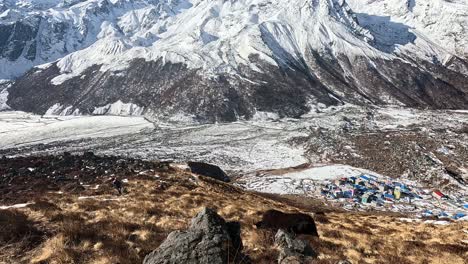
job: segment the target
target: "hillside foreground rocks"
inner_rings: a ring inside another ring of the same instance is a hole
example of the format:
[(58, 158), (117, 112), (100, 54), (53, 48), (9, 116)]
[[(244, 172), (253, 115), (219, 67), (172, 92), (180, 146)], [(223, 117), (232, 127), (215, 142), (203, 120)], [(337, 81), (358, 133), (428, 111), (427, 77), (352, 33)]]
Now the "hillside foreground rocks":
[(201, 263), (218, 264), (229, 263), (249, 263), (248, 258), (241, 253), (243, 247), (240, 235), (240, 224), (236, 222), (227, 222), (217, 214), (215, 210), (209, 208), (205, 208), (192, 219), (190, 227), (185, 231), (175, 231), (169, 234), (165, 241), (160, 246), (160, 247), (145, 257), (143, 264), (150, 264), (189, 263)]

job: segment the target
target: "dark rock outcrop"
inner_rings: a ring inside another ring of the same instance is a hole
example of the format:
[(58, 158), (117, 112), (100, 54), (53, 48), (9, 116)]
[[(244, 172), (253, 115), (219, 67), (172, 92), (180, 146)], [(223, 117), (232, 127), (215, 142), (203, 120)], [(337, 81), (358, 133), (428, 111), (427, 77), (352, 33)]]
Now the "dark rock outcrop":
[[(202, 70), (190, 69), (185, 64), (137, 59), (130, 62), (128, 68), (119, 74), (108, 71), (101, 71), (101, 65), (94, 65), (83, 72), (81, 76), (74, 77), (60, 84), (52, 84), (51, 80), (62, 73), (55, 63), (44, 69), (33, 69), (17, 80), (10, 89), (7, 104), (13, 109), (43, 114), (53, 105), (58, 104), (64, 107), (72, 106), (71, 112), (78, 110), (83, 114), (92, 114), (94, 109), (120, 100), (125, 103), (133, 103), (145, 109), (146, 113), (157, 119), (165, 119), (182, 112), (203, 123), (226, 122), (252, 118), (257, 111), (274, 112), (279, 116), (297, 118), (310, 111), (310, 102), (337, 105), (347, 102), (359, 105), (387, 105), (390, 99), (405, 106), (442, 109), (468, 109), (468, 76), (450, 70), (442, 66), (418, 67), (399, 59), (392, 60), (376, 59), (371, 62), (366, 58), (356, 58), (355, 62), (344, 67), (339, 65), (346, 63), (346, 58), (332, 58), (312, 52), (306, 60), (308, 64), (292, 64), (279, 67), (273, 66), (252, 56), (250, 63), (263, 71), (254, 72), (246, 65), (240, 66), (238, 76), (221, 74), (215, 78), (206, 78)], [(352, 72), (352, 78), (343, 75), (348, 71)], [(323, 76), (319, 81), (317, 75)]]
[[(13, 108), (43, 114), (53, 105), (72, 106), (83, 114), (91, 114), (96, 107), (103, 106), (120, 100), (126, 103), (133, 103), (151, 111), (151, 114), (161, 119), (179, 113), (188, 113), (199, 122), (235, 121), (240, 118), (249, 119), (258, 111), (274, 112), (283, 117), (299, 117), (310, 110), (306, 101), (309, 95), (328, 105), (340, 103), (329, 95), (333, 93), (311, 77), (287, 68), (282, 69), (259, 61), (261, 70), (272, 74), (261, 74), (251, 71), (248, 66), (239, 71), (246, 71), (243, 78), (226, 74), (207, 79), (202, 71), (188, 68), (185, 64), (137, 59), (130, 62), (130, 66), (122, 75), (100, 70), (101, 65), (95, 65), (89, 68), (79, 77), (75, 77), (57, 85), (51, 83), (52, 79), (60, 74), (60, 70), (55, 63), (42, 70), (33, 69), (17, 80), (9, 90), (8, 105)], [(264, 84), (258, 85), (244, 79), (251, 79)], [(205, 99), (200, 101), (201, 94)]]
[[(253, 118), (257, 112), (272, 112), (281, 117), (299, 117), (310, 111), (315, 104), (336, 105), (347, 103), (362, 105), (403, 105), (409, 107), (448, 109), (468, 109), (468, 63), (464, 52), (442, 56), (439, 44), (446, 41), (435, 40), (429, 35), (415, 35), (411, 27), (402, 23), (394, 23), (391, 18), (354, 12), (345, 1), (309, 1), (312, 8), (301, 11), (298, 20), (286, 15), (279, 20), (248, 23), (242, 33), (256, 40), (245, 44), (251, 49), (259, 52), (244, 53), (245, 49), (235, 49), (239, 35), (233, 35), (216, 45), (207, 43), (220, 41), (219, 36), (209, 34), (202, 29), (200, 34), (192, 34), (188, 31), (173, 31), (178, 23), (169, 18), (180, 14), (182, 18), (189, 12), (208, 14), (203, 5), (189, 5), (187, 0), (169, 1), (135, 1), (33, 1), (41, 3), (24, 5), (10, 1), (0, 1), (0, 59), (11, 62), (12, 67), (0, 67), (0, 79), (18, 78), (9, 90), (8, 104), (13, 109), (43, 114), (54, 105), (55, 114), (105, 114), (100, 108), (119, 101), (135, 104), (145, 114), (159, 120), (185, 115), (199, 122), (225, 122)], [(143, 8), (150, 11), (137, 27), (122, 26), (114, 23), (133, 13), (134, 8)], [(134, 51), (141, 49), (151, 53), (153, 44), (160, 45), (160, 56), (145, 57)], [(258, 12), (267, 14), (270, 5), (280, 9), (289, 6), (264, 0)], [(186, 53), (183, 40), (188, 38), (203, 44)], [(101, 32), (104, 25), (119, 33), (113, 38), (107, 38)], [(81, 58), (85, 53), (73, 53), (88, 48), (96, 43), (100, 44), (89, 50), (94, 56)], [(197, 32), (211, 17), (205, 17), (194, 24)], [(178, 54), (182, 59), (172, 60), (163, 54), (167, 52)], [(452, 37), (456, 45), (464, 45), (456, 39), (462, 31), (458, 29)], [(298, 32), (309, 32), (300, 39), (290, 38)], [(317, 22), (319, 31), (313, 31), (306, 25)], [(62, 82), (54, 78), (63, 74), (71, 74)], [(146, 29), (155, 27), (159, 33), (148, 33)], [(297, 12), (288, 8), (282, 11), (292, 15)], [(171, 15), (162, 15), (163, 10), (171, 10)], [(226, 45), (233, 47), (227, 50), (217, 49)], [(122, 65), (114, 65), (114, 55)], [(73, 17), (61, 13), (74, 12)], [(378, 21), (377, 25), (362, 21)], [(32, 68), (46, 62), (52, 64)], [(421, 17), (429, 16), (433, 12), (426, 12)], [(408, 50), (398, 47), (410, 45)], [(138, 40), (127, 41), (138, 35)], [(330, 38), (333, 34), (341, 37)]]
[(198, 174), (204, 176), (210, 177), (220, 181), (226, 182), (230, 182), (230, 179), (224, 171), (219, 167), (215, 165), (210, 164), (201, 162), (188, 162), (188, 166), (189, 166), (192, 173)]
[(309, 263), (309, 261), (317, 256), (316, 253), (306, 241), (298, 239), (291, 233), (286, 232), (283, 229), (279, 229), (275, 236), (275, 243), (278, 248), (280, 252), (278, 260), (278, 264), (284, 264)]
[[(64, 155), (32, 156), (25, 157), (17, 156), (13, 158), (0, 157), (0, 200), (0, 204), (9, 203), (27, 202), (30, 197), (40, 190), (45, 192), (54, 191), (62, 191), (68, 193), (81, 193), (85, 190), (84, 185), (91, 185), (102, 184), (103, 180), (108, 180), (113, 177), (123, 177), (127, 178), (138, 177), (143, 177), (135, 171), (144, 172), (168, 172), (163, 168), (164, 164), (152, 161), (145, 161), (137, 159), (114, 156), (99, 156), (89, 152), (79, 155), (73, 155), (65, 151)], [(107, 193), (114, 193), (110, 184)], [(101, 186), (103, 191), (107, 191), (105, 187)], [(18, 197), (18, 193), (23, 194)]]
[(165, 241), (154, 251), (146, 256), (143, 262), (145, 264), (175, 264), (184, 263), (203, 264), (246, 263), (246, 258), (242, 254), (242, 242), (240, 236), (240, 225), (237, 223), (228, 223), (211, 208), (205, 208), (194, 217), (188, 230), (184, 231), (175, 231), (169, 234)]
[(283, 229), (295, 234), (304, 234), (319, 237), (313, 218), (309, 215), (301, 213), (292, 213), (290, 214), (275, 210), (268, 210), (262, 215), (262, 220), (256, 223), (257, 228), (273, 229), (274, 230)]
[(26, 21), (17, 21), (13, 23), (5, 24), (0, 24), (0, 58), (6, 58), (11, 61), (17, 60), (23, 54), (24, 57), (29, 60), (34, 60), (36, 56), (36, 46), (37, 44), (35, 39), (38, 31), (41, 18), (39, 17), (31, 17)]

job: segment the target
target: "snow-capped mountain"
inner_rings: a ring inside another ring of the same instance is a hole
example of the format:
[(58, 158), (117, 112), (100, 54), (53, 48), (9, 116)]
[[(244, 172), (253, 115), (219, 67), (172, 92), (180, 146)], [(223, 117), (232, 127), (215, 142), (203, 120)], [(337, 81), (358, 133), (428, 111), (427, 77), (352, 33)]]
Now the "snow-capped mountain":
[(340, 104), (347, 102), (358, 104), (393, 104), (420, 107), (445, 108), (468, 108), (468, 58), (466, 30), (468, 26), (468, 4), (462, 0), (436, 0), (430, 1), (408, 0), (254, 0), (23, 0), (2, 0), (0, 4), (0, 79), (18, 78), (9, 90), (8, 105), (14, 109), (53, 114), (106, 114), (108, 110), (113, 114), (146, 114), (159, 117), (185, 118), (209, 121), (229, 121), (251, 117), (264, 112), (271, 112), (281, 116), (297, 117), (307, 112), (317, 104)]

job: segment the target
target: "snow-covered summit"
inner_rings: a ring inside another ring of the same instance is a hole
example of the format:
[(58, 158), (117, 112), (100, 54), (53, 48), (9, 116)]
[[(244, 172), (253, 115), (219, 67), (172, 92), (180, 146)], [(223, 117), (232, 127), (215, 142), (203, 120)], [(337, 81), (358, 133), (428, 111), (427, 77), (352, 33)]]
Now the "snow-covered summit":
[[(438, 0), (425, 5), (419, 1), (297, 0), (127, 0), (51, 1), (39, 0), (8, 1), (0, 2), (0, 24), (5, 42), (0, 42), (1, 55), (0, 78), (11, 78), (20, 76), (35, 65), (50, 63), (37, 68), (21, 79), (42, 84), (36, 92), (50, 93), (63, 86), (73, 86), (77, 97), (69, 98), (63, 93), (31, 103), (19, 98), (31, 92), (22, 89), (23, 81), (12, 88), (10, 104), (14, 107), (43, 113), (53, 105), (72, 106), (84, 113), (119, 100), (135, 104), (163, 115), (181, 112), (204, 116), (215, 111), (230, 112), (215, 115), (222, 119), (250, 118), (256, 111), (276, 112), (281, 115), (296, 116), (306, 112), (311, 103), (320, 102), (334, 104), (349, 101), (356, 103), (398, 104), (450, 108), (464, 108), (468, 103), (467, 87), (463, 82), (467, 78), (466, 41), (465, 32), (467, 4), (460, 1), (449, 2)], [(302, 99), (287, 98), (285, 102), (272, 102), (266, 93), (276, 96), (280, 91)], [(178, 105), (174, 96), (184, 98), (190, 93), (189, 104)], [(101, 91), (92, 98), (86, 90), (90, 85)], [(206, 98), (196, 102), (192, 101), (195, 94)], [(412, 74), (409, 78), (402, 78), (401, 74)], [(214, 86), (227, 86), (224, 91)], [(459, 98), (444, 100), (457, 94)]]
[(464, 58), (468, 58), (468, 21), (468, 3), (464, 0), (433, 0), (429, 1), (415, 0), (346, 0), (357, 14), (358, 21), (364, 26), (368, 28), (374, 33), (383, 36), (387, 35), (393, 29), (389, 29), (385, 20), (390, 21), (395, 25), (405, 25), (410, 28), (420, 38), (425, 38), (426, 40), (443, 48), (450, 53)]
[[(296, 0), (292, 1), (278, 0), (267, 1), (263, 0), (214, 1), (200, 0), (90, 0), (86, 1), (68, 0), (25, 0), (19, 1), (3, 0), (0, 4), (0, 20), (4, 28), (9, 24), (30, 26), (27, 39), (11, 39), (22, 32), (11, 32), (2, 55), (6, 67), (0, 69), (0, 78), (18, 77), (33, 65), (51, 62), (67, 54), (58, 64), (63, 75), (55, 80), (57, 84), (72, 76), (79, 75), (85, 69), (94, 64), (107, 64), (106, 69), (121, 70), (130, 59), (139, 58), (154, 60), (160, 58), (174, 62), (182, 62), (196, 68), (203, 67), (211, 70), (222, 71), (237, 67), (239, 63), (249, 64), (248, 55), (259, 54), (267, 60), (274, 61), (277, 56), (273, 41), (278, 41), (279, 45), (295, 58), (303, 57), (309, 47), (319, 50), (330, 49), (335, 53), (366, 55), (384, 57), (389, 54), (380, 54), (379, 48), (386, 53), (399, 52), (403, 49), (419, 51), (418, 55), (426, 59), (438, 58), (441, 62), (448, 56), (467, 56), (465, 30), (468, 26), (468, 6), (462, 3), (437, 0), (426, 5), (417, 1), (381, 0), (377, 1), (349, 0), (353, 10), (345, 0)], [(271, 42), (261, 38), (263, 32), (270, 34)], [(378, 49), (368, 48), (373, 44)]]

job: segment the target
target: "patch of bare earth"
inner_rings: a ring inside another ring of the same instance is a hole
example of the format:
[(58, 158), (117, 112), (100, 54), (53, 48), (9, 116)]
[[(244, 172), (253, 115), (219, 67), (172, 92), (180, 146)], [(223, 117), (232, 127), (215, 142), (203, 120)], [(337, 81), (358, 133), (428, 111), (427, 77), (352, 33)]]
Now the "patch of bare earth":
[[(468, 138), (465, 133), (450, 133), (445, 130), (428, 133), (419, 129), (411, 130), (378, 131), (341, 134), (335, 138), (330, 138), (328, 143), (333, 150), (326, 156), (328, 162), (339, 163), (370, 170), (391, 177), (398, 177), (405, 175), (427, 186), (436, 186), (444, 190), (459, 190), (460, 186), (466, 185), (468, 181), (468, 166), (468, 147), (466, 143)], [(321, 153), (315, 144), (309, 149), (309, 153)]]

